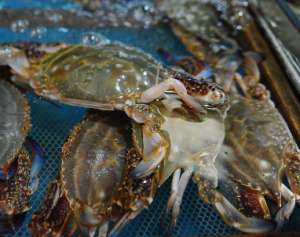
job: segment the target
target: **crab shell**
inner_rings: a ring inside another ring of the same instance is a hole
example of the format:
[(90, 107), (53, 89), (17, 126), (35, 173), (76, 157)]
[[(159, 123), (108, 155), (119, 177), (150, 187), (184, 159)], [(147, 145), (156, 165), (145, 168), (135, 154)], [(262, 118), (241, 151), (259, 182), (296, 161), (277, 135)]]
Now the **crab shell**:
[(166, 12), (167, 16), (188, 31), (195, 34), (200, 37), (206, 40), (211, 41), (215, 41), (219, 39), (220, 35), (224, 34), (224, 27), (219, 26), (223, 23), (219, 21), (217, 13), (212, 4), (206, 1), (200, 0), (184, 0), (180, 1), (172, 0), (164, 1), (166, 0), (157, 0), (158, 5), (161, 11)]
[(29, 131), (31, 127), (30, 120), (30, 115), (28, 102), (24, 96), (12, 85), (4, 80), (0, 80), (0, 97), (1, 109), (0, 128), (0, 146), (1, 150), (0, 159), (0, 187), (1, 191), (0, 198), (0, 212), (2, 216), (1, 223), (5, 224), (0, 226), (0, 232), (5, 231), (3, 232), (9, 231), (7, 226), (13, 228), (12, 223), (19, 223), (22, 218), (20, 216), (30, 208), (29, 203), (30, 198), (37, 188), (38, 182), (38, 176), (43, 163), (43, 152), (40, 146), (31, 139), (27, 137)]
[[(281, 115), (270, 101), (260, 101), (243, 98), (238, 98), (232, 102), (232, 106), (228, 114), (227, 123), (227, 130), (228, 134), (225, 144), (234, 147), (235, 152), (238, 157), (239, 163), (238, 168), (234, 163), (235, 158), (229, 159), (231, 164), (227, 164), (230, 171), (228, 175), (237, 182), (252, 189), (256, 190), (265, 195), (267, 195), (275, 201), (281, 206), (281, 180), (286, 168), (290, 167), (291, 163), (297, 160), (295, 156), (298, 151), (297, 147), (287, 125)], [(298, 171), (288, 178), (293, 189), (300, 185), (297, 181)]]
[[(29, 84), (37, 94), (52, 99), (68, 104), (104, 110), (122, 110), (128, 103), (128, 99), (132, 103), (137, 103), (145, 91), (171, 79), (183, 82), (188, 94), (201, 100), (203, 98), (203, 106), (210, 105), (221, 106), (227, 102), (226, 96), (223, 91), (217, 84), (203, 80), (195, 82), (191, 76), (184, 73), (180, 73), (161, 66), (155, 59), (138, 49), (115, 43), (109, 43), (97, 47), (77, 45), (59, 45), (55, 46), (49, 45), (36, 46), (31, 48), (25, 47), (25, 51), (19, 48), (10, 47), (6, 46), (0, 47), (0, 65), (8, 65), (16, 72), (15, 81)], [(172, 86), (164, 91), (173, 90)], [(29, 51), (31, 56), (27, 56)], [(39, 57), (38, 51), (42, 56)]]
[(38, 176), (43, 164), (44, 158), (40, 147), (31, 139), (27, 138), (24, 144), (16, 156), (15, 159), (10, 166), (10, 168), (13, 173), (11, 176), (6, 179), (0, 181), (1, 192), (0, 197), (0, 212), (6, 216), (8, 220), (13, 216), (19, 214), (23, 213), (30, 209), (29, 202), (32, 195), (36, 190), (38, 186), (39, 177)]
[[(292, 190), (297, 194), (299, 184), (298, 180), (299, 174), (299, 154), (298, 149), (288, 128), (281, 115), (270, 101), (261, 101), (240, 97), (236, 97), (232, 101), (231, 108), (226, 119), (226, 135), (224, 144), (216, 160), (216, 165), (219, 177), (219, 185), (217, 189), (206, 189), (202, 188), (201, 192), (210, 195), (209, 201), (213, 204), (220, 213), (226, 223), (239, 229), (245, 232), (255, 233), (273, 231), (280, 228), (292, 213), (295, 205), (295, 194), (290, 191), (283, 183), (282, 178), (286, 174)], [(289, 171), (294, 170), (293, 174)]]
[(15, 159), (21, 148), (31, 127), (30, 120), (30, 110), (27, 99), (12, 85), (4, 80), (0, 80), (0, 101), (1, 105), (0, 110), (1, 114), (0, 121), (0, 167), (1, 170), (0, 179), (5, 179), (9, 172), (9, 168), (11, 164)]
[[(104, 113), (94, 111), (88, 115), (79, 125), (75, 126), (62, 150), (62, 163), (60, 179), (54, 184), (50, 188), (43, 205), (40, 211), (34, 215), (30, 227), (34, 235), (38, 236), (45, 231), (51, 236), (58, 236), (71, 230), (78, 231), (82, 234), (93, 233), (99, 228), (101, 232), (108, 223), (112, 222), (116, 224), (114, 231), (118, 231), (121, 227), (129, 221), (132, 213), (138, 213), (152, 202), (158, 181), (153, 175), (142, 180), (133, 180), (129, 175), (141, 158), (132, 146), (130, 134), (130, 124), (127, 118), (121, 113)], [(58, 215), (56, 215), (56, 210), (62, 209)]]

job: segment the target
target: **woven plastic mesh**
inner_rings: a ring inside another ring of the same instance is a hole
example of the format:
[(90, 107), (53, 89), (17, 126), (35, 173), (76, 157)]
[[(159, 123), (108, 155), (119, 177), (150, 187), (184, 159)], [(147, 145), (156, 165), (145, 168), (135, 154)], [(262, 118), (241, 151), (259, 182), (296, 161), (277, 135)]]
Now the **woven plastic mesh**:
[[(48, 183), (56, 178), (60, 165), (60, 154), (61, 148), (72, 127), (81, 120), (85, 112), (82, 108), (73, 107), (49, 102), (37, 97), (29, 92), (27, 96), (30, 102), (32, 123), (33, 125), (31, 135), (37, 142), (43, 146), (46, 152), (46, 162), (42, 170), (38, 190), (33, 196), (31, 201), (32, 207), (21, 226), (17, 228), (15, 232), (6, 236), (17, 236), (21, 237), (30, 236), (27, 226), (31, 219), (32, 213), (39, 208)], [(181, 209), (181, 213), (177, 225), (172, 233), (172, 236), (196, 236), (228, 235), (237, 232), (224, 224), (214, 209), (200, 200), (197, 195), (197, 189), (191, 181), (185, 193)], [(155, 57), (159, 60), (164, 60), (157, 50), (159, 48), (163, 48), (170, 52), (177, 57), (188, 55), (185, 49), (168, 28), (158, 28), (146, 30), (114, 29), (96, 29), (92, 31), (100, 33), (110, 39), (118, 41), (141, 48)], [(165, 210), (170, 188), (170, 180), (159, 191), (153, 203), (150, 208), (144, 211), (121, 232), (119, 236), (138, 236), (142, 237), (155, 236), (161, 236), (166, 234), (166, 225), (169, 220), (165, 218)], [(41, 37), (35, 38), (33, 40), (43, 42), (57, 42), (57, 39), (69, 43), (79, 43), (85, 33), (91, 32), (91, 29), (73, 29), (51, 28)], [(45, 8), (69, 6), (75, 6), (69, 2), (59, 1), (34, 1), (22, 0), (12, 1), (8, 0), (4, 1), (0, 1), (0, 7), (10, 7), (21, 8), (38, 7)], [(30, 28), (21, 33), (12, 32), (9, 28), (0, 27), (0, 42), (11, 42), (32, 40)]]

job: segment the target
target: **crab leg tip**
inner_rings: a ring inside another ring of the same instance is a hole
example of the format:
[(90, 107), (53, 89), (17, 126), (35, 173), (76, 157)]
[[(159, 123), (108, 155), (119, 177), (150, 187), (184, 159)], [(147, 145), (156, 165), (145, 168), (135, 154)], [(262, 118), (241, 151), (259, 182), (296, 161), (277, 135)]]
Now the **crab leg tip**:
[(277, 223), (276, 230), (280, 230), (284, 224), (290, 217), (295, 207), (296, 202), (296, 198), (294, 194), (284, 185), (282, 185), (281, 188), (282, 193), (286, 200), (288, 200), (286, 204), (277, 212), (275, 219), (276, 223)]

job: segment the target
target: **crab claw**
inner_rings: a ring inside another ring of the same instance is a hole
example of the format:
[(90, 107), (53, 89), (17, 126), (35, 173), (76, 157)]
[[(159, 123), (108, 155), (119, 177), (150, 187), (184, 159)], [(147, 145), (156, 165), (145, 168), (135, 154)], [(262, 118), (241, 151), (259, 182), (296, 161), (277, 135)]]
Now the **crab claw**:
[(144, 125), (143, 128), (143, 159), (137, 166), (130, 174), (132, 177), (137, 178), (142, 178), (147, 176), (151, 174), (166, 157), (168, 153), (169, 147), (169, 143), (167, 138), (163, 133), (159, 132), (153, 132), (148, 126)]
[(38, 185), (38, 175), (40, 172), (45, 161), (44, 152), (41, 146), (31, 138), (27, 138), (26, 143), (25, 143), (27, 148), (30, 151), (32, 159), (32, 165), (30, 175), (30, 184), (32, 192), (33, 192), (37, 189)]
[(214, 205), (224, 220), (227, 224), (247, 233), (260, 233), (269, 232), (275, 230), (276, 226), (274, 222), (262, 219), (260, 219), (252, 217), (248, 217), (244, 215), (239, 211), (222, 195), (218, 192), (215, 192)]

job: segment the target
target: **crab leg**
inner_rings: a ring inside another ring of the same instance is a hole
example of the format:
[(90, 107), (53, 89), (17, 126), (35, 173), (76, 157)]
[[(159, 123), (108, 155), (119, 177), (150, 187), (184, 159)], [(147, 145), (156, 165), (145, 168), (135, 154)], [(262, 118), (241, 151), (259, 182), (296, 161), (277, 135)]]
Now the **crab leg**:
[[(49, 187), (45, 198), (43, 203), (43, 207), (40, 212), (33, 214), (32, 221), (29, 227), (33, 235), (38, 237), (41, 236), (48, 236), (51, 232), (51, 236), (60, 236), (64, 233), (64, 236), (72, 236), (68, 233), (67, 227), (71, 217), (71, 212), (70, 207), (62, 191), (59, 183), (56, 181), (51, 183)], [(72, 228), (71, 232), (74, 233)]]
[(118, 233), (126, 224), (132, 220), (141, 213), (141, 212), (144, 208), (144, 203), (142, 201), (138, 201), (137, 206), (136, 204), (137, 208), (135, 211), (132, 211), (128, 212), (122, 216), (120, 220), (114, 225), (113, 229), (109, 232), (109, 236), (112, 236)]
[(193, 173), (193, 168), (189, 168), (185, 170), (181, 176), (179, 182), (178, 191), (174, 204), (172, 208), (172, 223), (175, 227), (177, 219), (180, 211), (181, 202), (182, 204), (183, 195), (185, 191), (189, 181)]
[(281, 186), (281, 191), (282, 195), (287, 201), (287, 202), (277, 213), (275, 219), (277, 223), (276, 229), (279, 230), (283, 225), (289, 218), (293, 212), (293, 211), (295, 207), (296, 197), (295, 199), (295, 194), (290, 191), (283, 183)]
[(246, 215), (253, 216), (258, 218), (269, 219), (271, 218), (271, 214), (264, 196), (262, 193), (249, 187), (242, 185), (237, 184), (234, 188), (236, 191), (236, 195), (241, 207), (245, 213), (244, 214)]
[(300, 155), (299, 151), (295, 151), (293, 146), (290, 142), (285, 148), (283, 153), (284, 159), (284, 161), (286, 168), (285, 172), (287, 176), (289, 184), (292, 190), (296, 195), (296, 200), (299, 204), (300, 202)]
[(21, 50), (16, 48), (10, 47), (0, 47), (0, 65), (10, 66), (12, 69), (20, 75), (26, 78), (29, 78), (28, 69), (30, 65), (28, 60), (24, 52), (24, 51)]
[(106, 222), (100, 226), (98, 230), (98, 234), (97, 237), (106, 237), (108, 233), (109, 228), (109, 224), (110, 223)]
[(258, 233), (269, 232), (275, 230), (275, 224), (271, 221), (256, 218), (252, 217), (247, 217), (244, 215), (229, 202), (223, 195), (216, 191), (214, 194), (214, 199), (213, 204), (220, 214), (225, 222), (229, 225), (234, 227), (244, 232), (251, 233)]
[(26, 216), (26, 213), (22, 213), (17, 215), (12, 216), (7, 219), (6, 218), (2, 219), (0, 219), (0, 234), (7, 234), (13, 232), (15, 232), (19, 226), (23, 223)]
[(183, 83), (178, 80), (174, 79), (168, 79), (154, 86), (143, 92), (139, 101), (137, 102), (144, 103), (149, 103), (157, 99), (162, 96), (165, 92), (170, 90), (174, 90), (183, 101), (189, 106), (198, 112), (203, 113), (205, 111), (201, 104), (195, 100), (192, 96), (188, 95), (187, 91)]
[(167, 209), (168, 212), (173, 208), (176, 198), (178, 194), (179, 180), (180, 182), (181, 169), (177, 169), (174, 173), (173, 175), (171, 188), (171, 192), (170, 196), (168, 200)]

